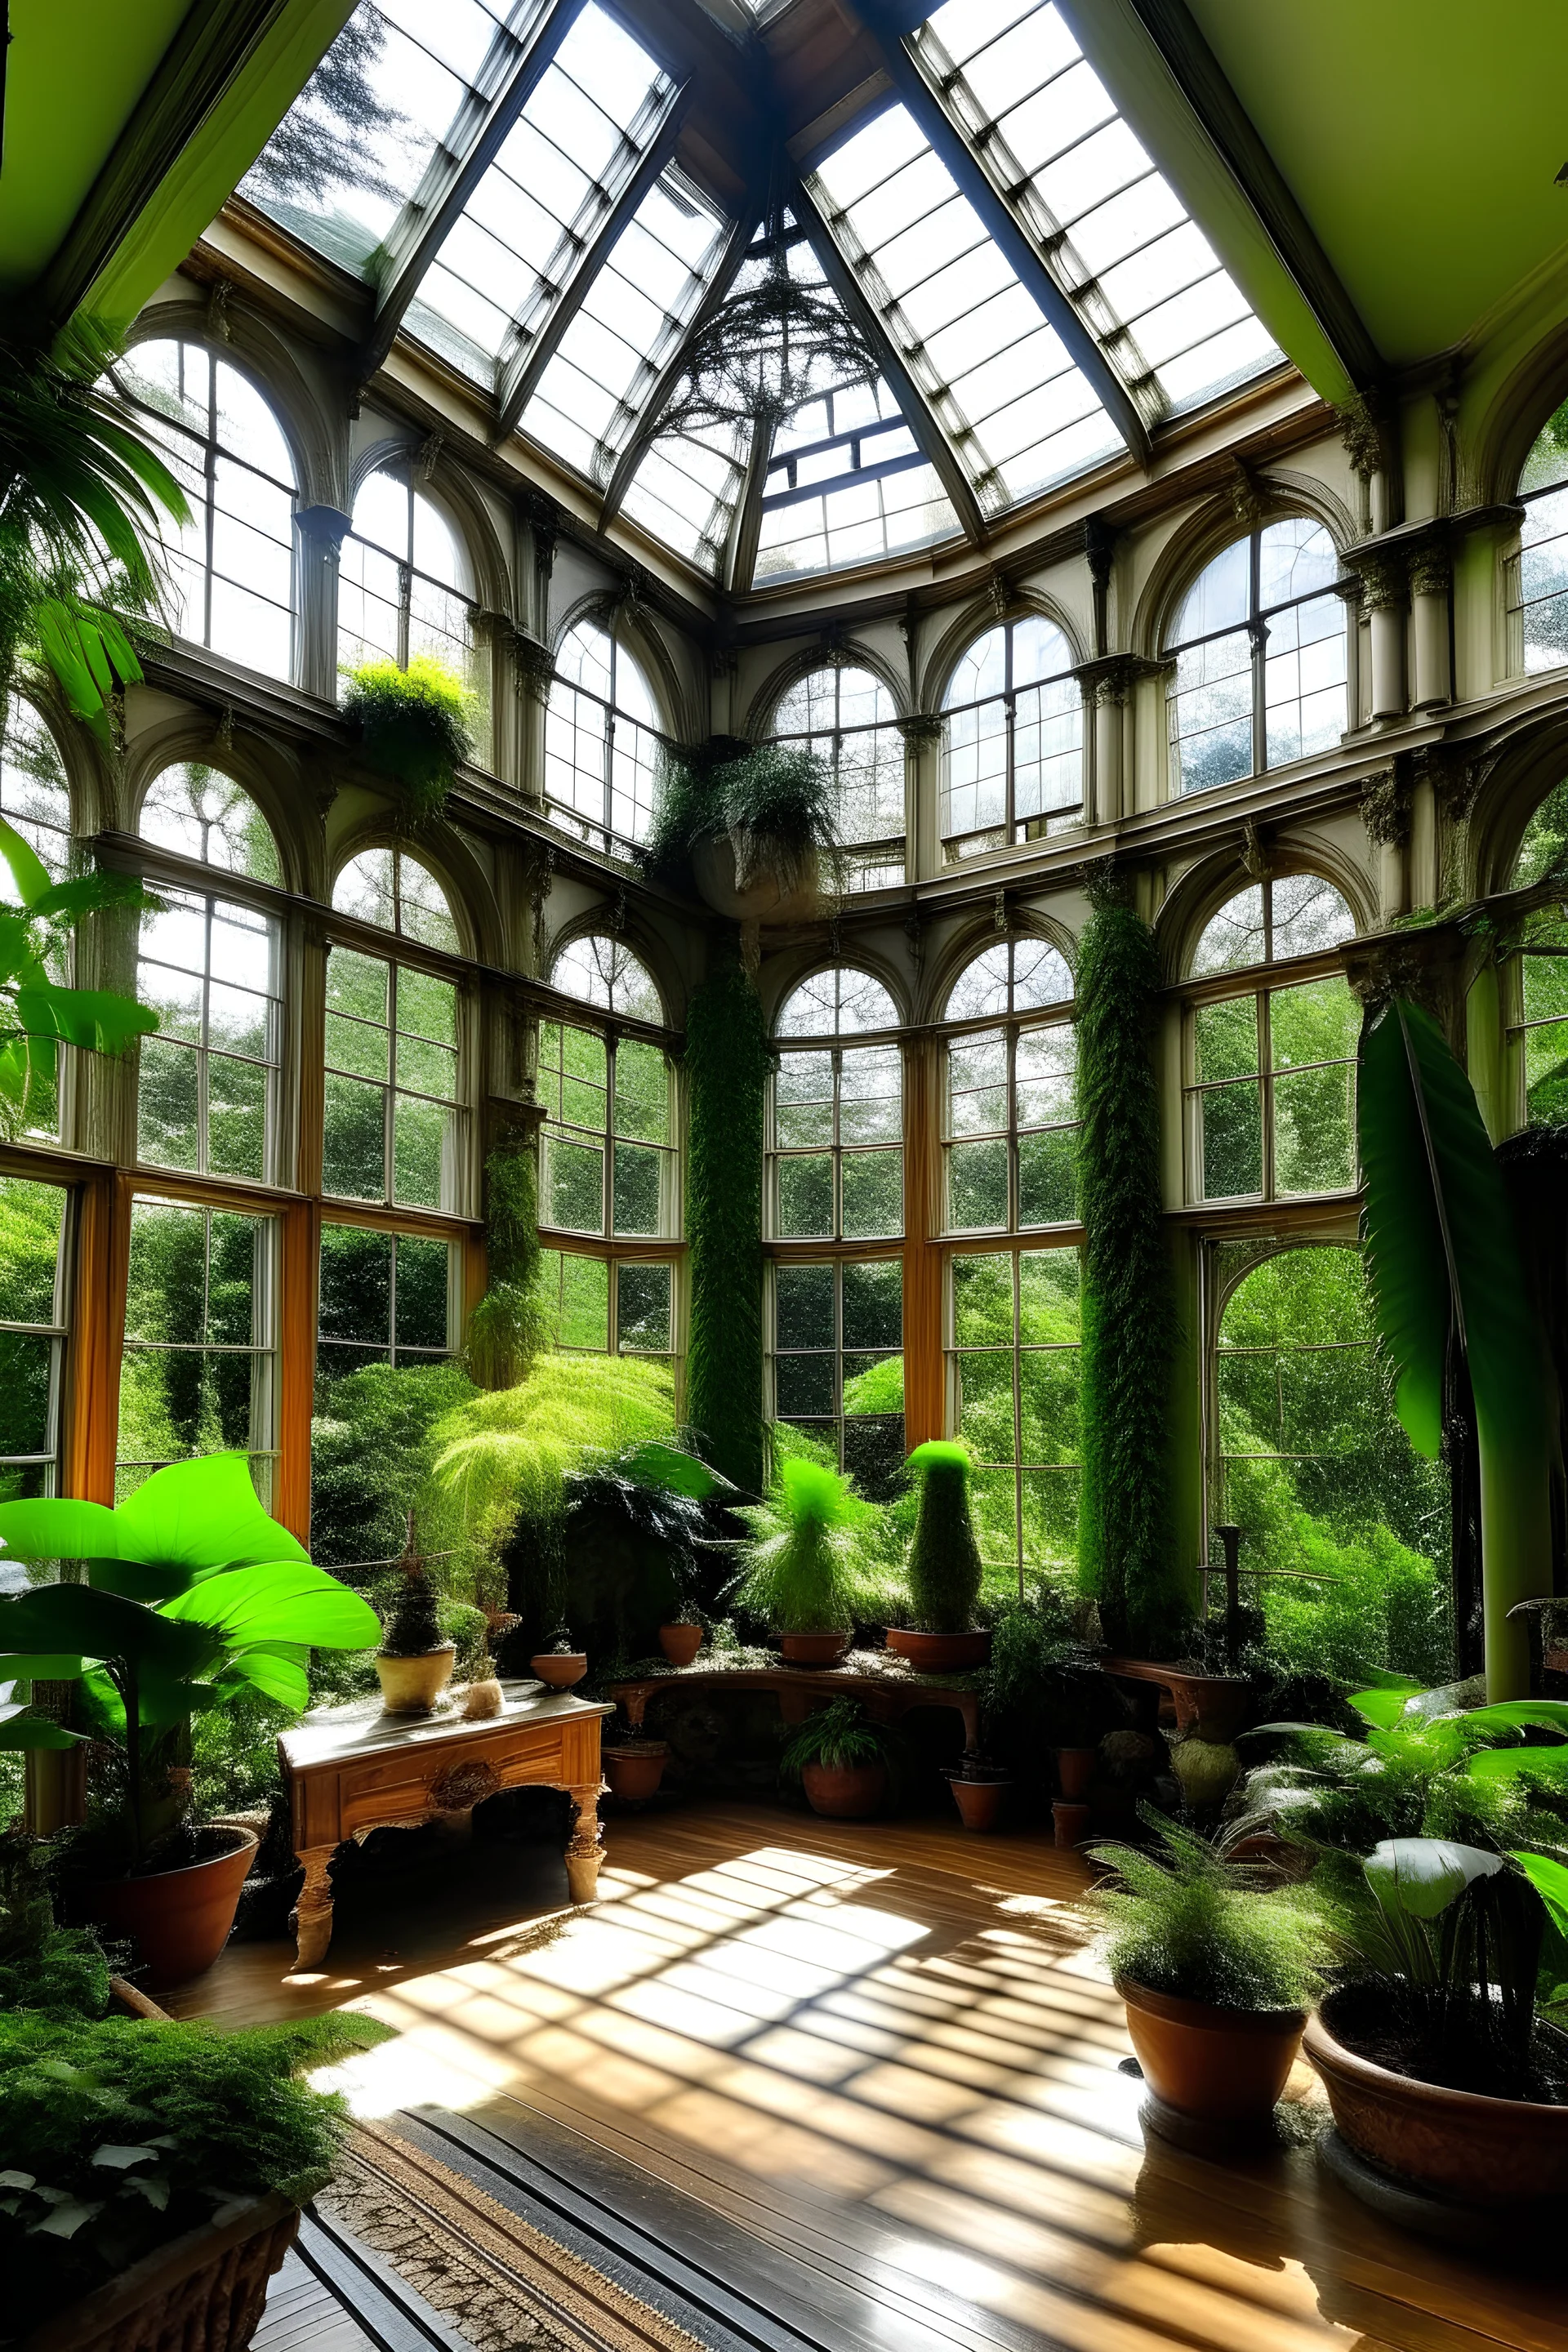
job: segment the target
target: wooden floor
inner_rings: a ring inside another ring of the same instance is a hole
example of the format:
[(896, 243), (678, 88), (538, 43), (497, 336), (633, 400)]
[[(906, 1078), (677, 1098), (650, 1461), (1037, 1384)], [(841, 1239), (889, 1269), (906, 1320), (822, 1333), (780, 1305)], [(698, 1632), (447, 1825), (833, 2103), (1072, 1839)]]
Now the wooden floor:
[[(275, 2019), (340, 2004), (367, 2007), (403, 2032), (346, 2070), (363, 2113), (438, 2104), (519, 2137), (530, 2113), (571, 2128), (699, 2200), (709, 2211), (866, 2296), (888, 2346), (1016, 2347), (1031, 2338), (1074, 2352), (1568, 2352), (1565, 2270), (1534, 2281), (1500, 2275), (1384, 2227), (1319, 2173), (1304, 2126), (1302, 2146), (1246, 2168), (1217, 2168), (1142, 2138), (1120, 2002), (1086, 1953), (1075, 1905), (1083, 1866), (1030, 1836), (971, 1837), (945, 1823), (836, 1824), (776, 1810), (729, 1805), (612, 1821), (598, 1906), (531, 1920), (513, 1896), (504, 1917), (480, 1889), (401, 1920), (397, 1952), (374, 1933), (345, 1931), (320, 1978), (290, 1979), (282, 1945), (235, 1947), (175, 2006), (234, 2021)], [(1316, 2094), (1304, 2069), (1291, 2090), (1309, 2107)], [(547, 1877), (536, 1899), (561, 1900)]]

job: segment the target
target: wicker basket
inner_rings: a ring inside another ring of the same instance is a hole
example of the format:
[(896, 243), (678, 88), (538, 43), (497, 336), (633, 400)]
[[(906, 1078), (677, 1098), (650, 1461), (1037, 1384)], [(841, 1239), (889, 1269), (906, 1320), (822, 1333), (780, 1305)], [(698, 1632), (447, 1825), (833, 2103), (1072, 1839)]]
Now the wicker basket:
[(299, 2230), (299, 2207), (275, 2194), (254, 2200), (222, 2225), (209, 2224), (160, 2248), (93, 2293), (79, 2301), (24, 2339), (17, 2352), (245, 2352), (260, 2320), (271, 2275), (279, 2268)]

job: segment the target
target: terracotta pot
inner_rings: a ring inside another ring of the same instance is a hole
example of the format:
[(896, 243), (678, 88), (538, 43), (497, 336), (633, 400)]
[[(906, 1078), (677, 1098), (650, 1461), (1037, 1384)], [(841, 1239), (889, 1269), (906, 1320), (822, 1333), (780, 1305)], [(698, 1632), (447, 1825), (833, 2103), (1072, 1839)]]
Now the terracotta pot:
[(701, 895), (710, 906), (731, 920), (778, 924), (809, 919), (820, 910), (819, 862), (815, 854), (808, 856), (798, 886), (785, 892), (773, 870), (752, 859), (751, 842), (742, 845), (749, 864), (745, 885), (738, 888), (735, 844), (728, 834), (699, 839), (691, 847), (692, 874)]
[(1546, 2200), (1568, 2198), (1568, 2105), (1516, 2101), (1441, 2087), (1404, 2076), (1358, 2055), (1338, 2041), (1332, 2031), (1332, 1995), (1307, 2028), (1304, 2053), (1322, 2080), (1339, 2133), (1351, 2148), (1377, 2169), (1437, 2198), (1480, 2209), (1537, 2207)]
[(828, 1818), (865, 1819), (879, 1811), (887, 1792), (887, 1771), (880, 1760), (858, 1766), (829, 1767), (820, 1763), (808, 1763), (802, 1768), (802, 1783), (813, 1811)]
[(1089, 1832), (1091, 1807), (1084, 1802), (1057, 1800), (1051, 1807), (1054, 1828), (1054, 1843), (1059, 1848), (1075, 1848)]
[(218, 1957), (232, 1929), (240, 1891), (257, 1853), (258, 1840), (253, 1832), (234, 1828), (225, 1833), (233, 1842), (226, 1850), (179, 1869), (95, 1884), (84, 1889), (83, 1906), (89, 1916), (116, 1938), (133, 1938), (147, 1967), (148, 1980), (157, 1988), (181, 1983), (205, 1971)]
[(1087, 1799), (1098, 1759), (1098, 1748), (1064, 1747), (1057, 1750), (1058, 1770), (1061, 1794), (1064, 1800), (1078, 1802)]
[(456, 1644), (448, 1641), (435, 1651), (402, 1658), (377, 1652), (374, 1661), (382, 1688), (384, 1711), (397, 1714), (429, 1713), (451, 1675), (456, 1654)]
[(886, 1648), (905, 1658), (915, 1671), (928, 1673), (954, 1673), (971, 1670), (984, 1664), (989, 1659), (992, 1636), (989, 1629), (955, 1633), (930, 1633), (910, 1629), (889, 1628), (886, 1636)]
[(530, 1662), (532, 1674), (552, 1690), (567, 1690), (584, 1678), (587, 1669), (587, 1654), (578, 1653), (549, 1652), (536, 1654)]
[(225, 2223), (206, 2225), (161, 2246), (37, 2329), (18, 2346), (18, 2352), (180, 2352), (195, 2344), (216, 2352), (246, 2352), (261, 2317), (270, 2278), (280, 2267), (299, 2229), (300, 2208), (279, 2193), (249, 2200)]
[(700, 1623), (670, 1622), (658, 1627), (658, 1641), (664, 1655), (672, 1665), (682, 1667), (692, 1664), (701, 1646), (705, 1635)]
[(1162, 1994), (1119, 1977), (1115, 1986), (1126, 2003), (1129, 2032), (1146, 2082), (1157, 2101), (1184, 2116), (1208, 2123), (1261, 2129), (1268, 2126), (1301, 2043), (1307, 2016), (1300, 2011), (1246, 2011)]
[(781, 1650), (784, 1663), (805, 1667), (832, 1667), (847, 1653), (851, 1637), (848, 1633), (818, 1632), (812, 1633), (784, 1633), (779, 1636)]
[(604, 1773), (612, 1792), (616, 1798), (630, 1801), (644, 1801), (651, 1798), (659, 1787), (669, 1752), (668, 1744), (662, 1740), (637, 1739), (605, 1748), (602, 1758)]
[(975, 1832), (988, 1832), (994, 1828), (1004, 1801), (1011, 1785), (1010, 1780), (1003, 1776), (988, 1779), (966, 1779), (960, 1770), (948, 1773), (949, 1783), (964, 1828)]

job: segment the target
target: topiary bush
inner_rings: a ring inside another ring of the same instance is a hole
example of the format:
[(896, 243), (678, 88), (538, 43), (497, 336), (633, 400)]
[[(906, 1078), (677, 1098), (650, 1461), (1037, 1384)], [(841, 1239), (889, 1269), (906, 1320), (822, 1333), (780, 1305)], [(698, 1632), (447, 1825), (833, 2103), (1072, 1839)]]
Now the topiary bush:
[(381, 1644), (382, 1654), (395, 1658), (422, 1657), (442, 1647), (446, 1638), (440, 1623), (437, 1593), (422, 1565), (413, 1560), (402, 1570), (385, 1622)]
[(728, 1592), (744, 1610), (782, 1633), (849, 1631), (855, 1623), (858, 1562), (875, 1512), (836, 1469), (800, 1454), (780, 1459), (765, 1500), (736, 1508), (751, 1532), (737, 1552), (741, 1568)]
[(972, 1630), (984, 1572), (970, 1511), (969, 1486), (972, 1465), (966, 1447), (952, 1440), (931, 1440), (917, 1448), (909, 1457), (909, 1467), (921, 1482), (918, 1516), (906, 1570), (914, 1629), (931, 1633), (960, 1633)]
[(416, 828), (439, 817), (456, 781), (456, 770), (471, 756), (474, 746), (475, 700), (460, 675), (430, 655), (413, 655), (405, 669), (387, 658), (369, 659), (345, 670), (346, 687), (340, 702), (343, 717), (355, 732), (365, 764), (397, 783), (409, 822)]

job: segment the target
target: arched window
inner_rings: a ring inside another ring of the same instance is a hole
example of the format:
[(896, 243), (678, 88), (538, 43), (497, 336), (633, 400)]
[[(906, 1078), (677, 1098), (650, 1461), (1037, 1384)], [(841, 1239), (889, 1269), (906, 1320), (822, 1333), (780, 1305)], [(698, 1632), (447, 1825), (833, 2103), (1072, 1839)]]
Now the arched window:
[[(465, 1163), (458, 989), (454, 980), (412, 961), (333, 943), (328, 960), (322, 1185), (336, 1196), (451, 1212), (460, 1209)], [(457, 950), (457, 929), (443, 889), (427, 869), (399, 849), (372, 849), (351, 861), (338, 877), (331, 898), (334, 909), (428, 948)]]
[(1051, 835), (1082, 820), (1083, 706), (1071, 648), (1061, 630), (1040, 615), (1032, 614), (993, 627), (973, 644), (958, 663), (942, 700), (944, 713), (941, 831), (949, 861)]
[[(14, 693), (9, 699), (4, 735), (0, 740), (0, 813), (26, 839), (56, 882), (65, 878), (70, 863), (71, 814), (68, 783), (54, 737), (39, 715)], [(8, 866), (0, 862), (0, 902), (17, 903), (17, 892)]]
[(651, 823), (660, 750), (657, 708), (645, 673), (611, 631), (586, 618), (574, 625), (558, 648), (547, 713), (545, 744), (545, 796), (553, 814), (586, 838), (612, 845), (615, 839), (636, 843), (645, 839)]
[[(856, 1042), (899, 1026), (899, 1011), (885, 987), (868, 972), (837, 964), (807, 979), (785, 999), (773, 1027), (781, 1048), (770, 1109), (767, 1198), (773, 1256), (771, 1360), (773, 1417), (800, 1426), (831, 1448), (868, 1494), (890, 1494), (903, 1458), (902, 1263), (896, 1244), (903, 1231), (901, 1064), (898, 1044)], [(820, 1256), (820, 1244), (837, 1241), (861, 1243), (865, 1254)]]
[[(1290, 1570), (1289, 1578), (1266, 1577), (1254, 1588), (1265, 1614), (1268, 1648), (1286, 1672), (1330, 1673), (1349, 1682), (1390, 1668), (1433, 1684), (1453, 1673), (1446, 1574), (1449, 1550), (1448, 1473), (1417, 1455), (1394, 1414), (1390, 1371), (1377, 1349), (1360, 1251), (1350, 1245), (1296, 1245), (1258, 1259), (1256, 1245), (1230, 1242), (1215, 1252), (1222, 1307), (1211, 1370), (1209, 1496), (1211, 1521), (1242, 1528), (1245, 1562), (1257, 1569)], [(1331, 1581), (1300, 1581), (1301, 1570)]]
[(598, 1242), (600, 1249), (557, 1247), (545, 1252), (544, 1281), (559, 1345), (572, 1349), (669, 1356), (674, 1350), (672, 1257), (648, 1257), (647, 1244), (674, 1237), (679, 1225), (679, 1187), (669, 1065), (662, 1043), (627, 1034), (619, 1023), (663, 1024), (663, 1007), (650, 974), (630, 950), (608, 936), (595, 933), (574, 940), (555, 957), (550, 985), (606, 1018), (602, 1022), (550, 1019), (540, 1023), (537, 1092), (543, 1108), (540, 1223), (543, 1234)]
[(834, 779), (840, 839), (851, 855), (846, 860), (850, 888), (865, 889), (899, 885), (905, 879), (905, 754), (892, 695), (874, 674), (861, 667), (828, 667), (812, 672), (786, 690), (773, 717), (773, 740), (802, 743), (828, 764)]
[(1335, 747), (1348, 724), (1345, 606), (1333, 589), (1338, 566), (1332, 540), (1324, 526), (1299, 516), (1269, 523), (1232, 544), (1205, 568), (1184, 598), (1165, 642), (1175, 666), (1166, 692), (1173, 784), (1181, 793), (1208, 789)]
[[(1515, 1004), (1518, 1017), (1510, 1023), (1510, 1035), (1524, 1116), (1529, 1124), (1556, 1123), (1568, 1117), (1568, 909), (1561, 903), (1538, 907), (1522, 927)], [(1568, 898), (1568, 782), (1555, 785), (1531, 816), (1512, 869), (1510, 886), (1516, 888), (1560, 883)]]
[[(159, 1030), (140, 1044), (137, 1155), (144, 1165), (268, 1182), (279, 1181), (279, 1075), (282, 1048), (281, 935), (278, 920), (261, 908), (216, 890), (173, 888), (160, 887), (160, 908), (142, 917), (138, 969), (138, 995), (159, 1013)], [(240, 786), (203, 762), (168, 768), (156, 778), (142, 806), (142, 837), (226, 875), (277, 882), (278, 853), (269, 827)]]
[(190, 522), (179, 529), (167, 522), (174, 629), (178, 635), (247, 668), (286, 679), (292, 675), (296, 600), (293, 520), (297, 479), (289, 446), (264, 397), (240, 371), (197, 342), (162, 339), (139, 344), (110, 373), (183, 486), (190, 507)]
[[(1292, 875), (1254, 884), (1230, 899), (1206, 925), (1194, 954), (1188, 1016), (1187, 1149), (1189, 1197), (1199, 1200), (1291, 1197), (1351, 1188), (1357, 1182), (1353, 1086), (1362, 1013), (1333, 951), (1356, 928), (1351, 911), (1332, 887), (1310, 875)], [(1227, 977), (1246, 971), (1245, 988)]]
[(982, 951), (960, 974), (948, 997), (944, 1019), (956, 1026), (946, 1043), (946, 1108), (947, 1229), (955, 1232), (1010, 1232), (1071, 1221), (1077, 1215), (1076, 1040), (1071, 1020), (1072, 978), (1064, 957), (1046, 941), (1030, 939), (998, 943)]
[(1553, 414), (1530, 451), (1520, 478), (1519, 495), (1525, 507), (1519, 555), (1510, 569), (1509, 595), (1510, 670), (1531, 673), (1559, 666), (1568, 659), (1568, 402)]
[(415, 656), (428, 655), (467, 678), (473, 633), (470, 571), (458, 539), (440, 509), (402, 471), (381, 469), (365, 478), (355, 498), (351, 528), (342, 542), (339, 579), (338, 631), (339, 664), (344, 668), (378, 656), (405, 667)]

